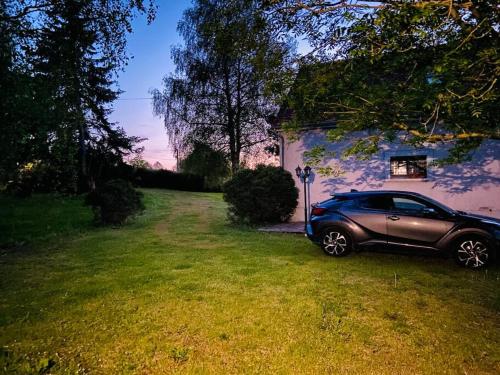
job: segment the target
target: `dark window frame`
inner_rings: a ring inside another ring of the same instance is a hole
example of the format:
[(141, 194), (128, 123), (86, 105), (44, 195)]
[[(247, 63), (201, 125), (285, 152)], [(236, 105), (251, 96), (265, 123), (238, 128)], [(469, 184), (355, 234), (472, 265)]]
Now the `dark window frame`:
[[(428, 174), (427, 172), (428, 166), (427, 159), (427, 155), (408, 155), (404, 156), (391, 156), (389, 160), (390, 174), (390, 179), (418, 179), (427, 178)], [(399, 170), (402, 168), (406, 169), (406, 173), (396, 173), (396, 169)]]

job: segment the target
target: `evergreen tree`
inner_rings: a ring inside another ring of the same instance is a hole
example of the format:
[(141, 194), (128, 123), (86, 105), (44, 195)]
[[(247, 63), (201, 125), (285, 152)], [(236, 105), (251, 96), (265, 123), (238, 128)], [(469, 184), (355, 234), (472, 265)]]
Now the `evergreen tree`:
[[(57, 160), (64, 163), (60, 167), (66, 167), (75, 172), (78, 170), (80, 191), (88, 187), (87, 152), (90, 135), (93, 130), (106, 134), (114, 132), (107, 118), (109, 104), (116, 99), (118, 92), (111, 88), (113, 82), (110, 78), (114, 68), (97, 52), (98, 35), (92, 27), (92, 2), (88, 0), (63, 0), (54, 5), (47, 13), (47, 19), (33, 57), (33, 64), (35, 71), (49, 82), (52, 96), (56, 99), (57, 105), (54, 109), (57, 116), (59, 125), (55, 133), (54, 141)], [(78, 168), (74, 166), (78, 161)]]
[(43, 0), (0, 0), (0, 127), (0, 147), (8, 152), (0, 162), (0, 182), (5, 182), (14, 177), (24, 163), (38, 160), (51, 171), (54, 188), (71, 191), (88, 189), (93, 186), (97, 171), (102, 170), (96, 163), (120, 160), (140, 139), (128, 136), (108, 120), (111, 104), (118, 94), (114, 81), (117, 72), (127, 59), (125, 48), (127, 32), (131, 32), (131, 19), (136, 12), (147, 13), (149, 22), (153, 19), (155, 9), (151, 1), (147, 10), (142, 0), (126, 2), (122, 0)]
[(0, 149), (4, 151), (0, 160), (0, 183), (5, 183), (15, 177), (16, 170), (25, 163), (47, 154), (47, 136), (50, 131), (51, 118), (47, 109), (51, 107), (51, 99), (47, 92), (46, 82), (32, 75), (28, 64), (23, 58), (23, 50), (18, 44), (23, 40), (21, 36), (22, 22), (5, 22), (8, 13), (10, 1), (0, 0), (0, 124), (1, 128), (0, 135)]

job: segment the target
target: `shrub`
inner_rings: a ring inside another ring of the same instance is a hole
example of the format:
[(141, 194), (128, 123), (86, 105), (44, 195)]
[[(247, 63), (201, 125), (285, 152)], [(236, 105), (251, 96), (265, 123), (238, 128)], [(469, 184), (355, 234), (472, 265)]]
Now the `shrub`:
[(18, 197), (28, 197), (35, 193), (45, 193), (57, 191), (63, 193), (75, 193), (77, 185), (77, 175), (71, 166), (63, 166), (49, 162), (45, 162), (38, 160), (26, 163), (19, 167), (12, 179), (6, 184), (6, 192)]
[(231, 220), (241, 222), (252, 224), (274, 222), (283, 222), (288, 220), (294, 212), (298, 202), (298, 190), (290, 173), (279, 167), (259, 165), (255, 170), (245, 169), (241, 170), (235, 174), (233, 178), (224, 185), (224, 199), (229, 205), (229, 215)]
[(129, 182), (119, 179), (115, 179), (107, 182), (86, 196), (86, 204), (92, 206), (97, 221), (106, 224), (113, 224), (115, 225), (122, 224), (131, 216), (144, 210), (144, 206), (142, 202), (142, 193), (135, 190)]
[(26, 198), (32, 195), (33, 189), (33, 185), (30, 180), (22, 179), (16, 179), (8, 182), (5, 189), (6, 193), (19, 198)]
[(32, 193), (36, 191), (38, 186), (43, 177), (44, 168), (40, 161), (32, 161), (34, 162), (29, 162), (21, 166), (16, 172), (15, 178), (7, 183), (6, 189), (7, 193), (17, 197), (24, 198), (31, 196)]

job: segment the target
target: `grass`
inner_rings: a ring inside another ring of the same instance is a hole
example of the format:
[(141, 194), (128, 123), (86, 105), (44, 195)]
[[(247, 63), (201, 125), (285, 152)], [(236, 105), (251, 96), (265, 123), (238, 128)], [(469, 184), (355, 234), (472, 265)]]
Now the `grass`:
[(260, 233), (248, 228), (232, 227), (225, 222), (225, 206), (219, 194), (147, 190), (145, 194), (147, 211), (134, 222), (119, 229), (92, 228), (91, 215), (79, 200), (41, 196), (23, 202), (2, 198), (0, 223), (1, 243), (6, 244), (0, 254), (0, 373), (209, 373), (460, 374), (492, 374), (500, 372), (500, 272), (498, 267), (479, 272), (465, 271), (446, 259), (361, 252), (339, 260), (323, 256), (320, 249), (301, 236)]
[(17, 199), (0, 195), (0, 246), (11, 246), (31, 244), (35, 242), (48, 241), (91, 229), (92, 213), (88, 207), (84, 207), (81, 198), (46, 195), (36, 195), (28, 199)]

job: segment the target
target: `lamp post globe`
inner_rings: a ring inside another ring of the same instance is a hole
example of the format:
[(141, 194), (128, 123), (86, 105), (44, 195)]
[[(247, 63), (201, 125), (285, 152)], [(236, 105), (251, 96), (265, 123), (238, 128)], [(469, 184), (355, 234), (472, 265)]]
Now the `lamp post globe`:
[(311, 172), (312, 168), (308, 166), (307, 165), (304, 169), (304, 177), (307, 178), (309, 177)]

